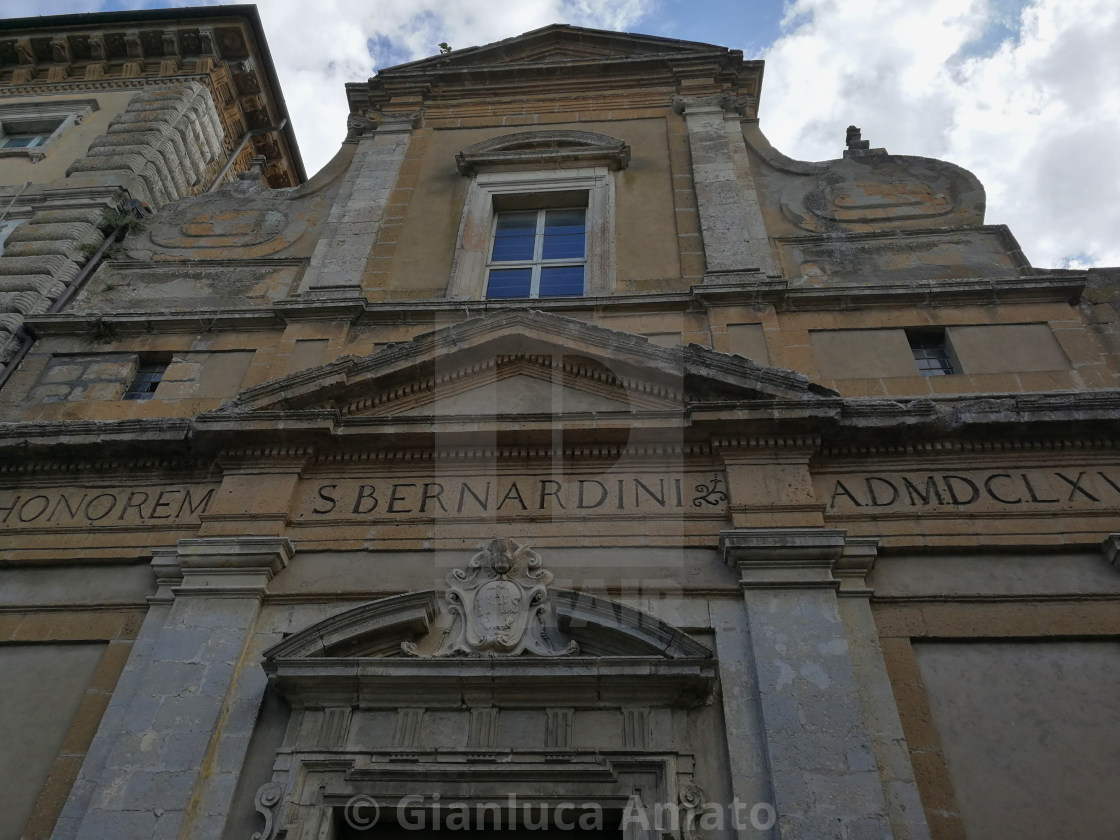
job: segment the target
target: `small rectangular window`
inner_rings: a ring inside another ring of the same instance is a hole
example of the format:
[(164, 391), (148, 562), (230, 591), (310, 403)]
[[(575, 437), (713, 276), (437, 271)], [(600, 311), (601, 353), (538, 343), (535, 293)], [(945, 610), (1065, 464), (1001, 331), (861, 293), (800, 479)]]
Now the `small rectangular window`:
[(548, 297), (582, 296), (585, 289), (586, 249), (585, 208), (544, 208), (546, 209), (496, 213), (488, 274), (487, 297), (493, 299), (527, 297), (533, 298)]
[(134, 377), (123, 394), (123, 400), (148, 400), (153, 397), (170, 363), (170, 358), (163, 356), (152, 356), (142, 355)]
[(44, 145), (62, 125), (65, 119), (59, 118), (49, 118), (33, 120), (3, 120), (0, 124), (0, 148), (7, 149), (28, 149)]
[(947, 344), (944, 331), (912, 331), (908, 330), (906, 334), (919, 372), (922, 376), (942, 376), (956, 374)]

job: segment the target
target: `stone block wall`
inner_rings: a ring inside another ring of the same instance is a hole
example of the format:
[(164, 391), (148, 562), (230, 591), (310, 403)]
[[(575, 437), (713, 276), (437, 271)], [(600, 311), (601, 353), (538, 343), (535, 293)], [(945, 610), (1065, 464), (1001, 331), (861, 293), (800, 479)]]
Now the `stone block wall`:
[(58, 356), (51, 359), (40, 376), (38, 384), (31, 390), (30, 399), (43, 402), (62, 402), (88, 400), (120, 399), (127, 385), (135, 375), (139, 357), (135, 354), (120, 354)]

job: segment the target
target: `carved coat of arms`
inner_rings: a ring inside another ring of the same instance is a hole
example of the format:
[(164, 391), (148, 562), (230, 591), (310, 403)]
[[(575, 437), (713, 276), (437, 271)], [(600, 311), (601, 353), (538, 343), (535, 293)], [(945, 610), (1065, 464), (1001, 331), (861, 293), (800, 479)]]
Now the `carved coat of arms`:
[[(540, 555), (508, 538), (493, 540), (470, 560), (466, 569), (455, 569), (447, 576), (446, 609), (451, 621), (438, 647), (427, 656), (445, 656), (459, 654), (491, 656), (515, 656), (525, 652), (549, 656), (578, 654), (578, 644), (561, 638), (547, 588), (554, 576), (543, 568)], [(423, 655), (416, 643), (404, 643), (404, 652), (414, 655)]]

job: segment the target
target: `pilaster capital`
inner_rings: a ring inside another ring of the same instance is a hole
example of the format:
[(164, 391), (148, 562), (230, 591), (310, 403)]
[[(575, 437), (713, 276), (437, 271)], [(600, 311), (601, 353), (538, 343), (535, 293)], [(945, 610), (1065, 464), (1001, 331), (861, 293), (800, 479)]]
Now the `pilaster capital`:
[(873, 569), (878, 553), (880, 542), (878, 537), (851, 537), (846, 539), (842, 553), (833, 566), (833, 573), (839, 582), (839, 595), (844, 596), (857, 596), (869, 597), (873, 591), (867, 586), (866, 577)]
[(673, 95), (672, 100), (672, 107), (675, 112), (686, 117), (702, 114), (721, 114), (725, 113), (746, 116), (750, 110), (752, 102), (749, 96), (737, 96), (727, 92), (715, 94), (695, 96)]
[(786, 528), (753, 528), (722, 531), (720, 535), (720, 548), (726, 562), (740, 573), (740, 586), (745, 589), (766, 588), (839, 588), (839, 582), (832, 574), (833, 567), (844, 551), (846, 531), (837, 529), (790, 527)]
[(844, 530), (809, 527), (790, 527), (786, 528), (750, 528), (721, 531), (720, 548), (726, 562), (740, 573), (741, 588), (835, 588), (840, 596), (865, 597), (873, 594), (865, 579), (873, 569), (881, 541), (876, 537), (847, 537)]
[(355, 142), (361, 139), (392, 133), (408, 133), (421, 126), (423, 118), (423, 108), (414, 110), (385, 112), (378, 110), (371, 110), (360, 113), (351, 113), (347, 119), (347, 142)]
[(722, 101), (724, 94), (712, 94), (695, 96), (673, 95), (671, 102), (674, 111), (686, 117), (704, 114), (711, 114), (722, 113), (723, 109)]
[(294, 549), (289, 539), (270, 536), (240, 536), (181, 539), (174, 548), (153, 548), (152, 568), (156, 576), (157, 592), (148, 600), (152, 603), (169, 603), (176, 597), (191, 596), (212, 597), (261, 597), (270, 580), (286, 567), (294, 555)]

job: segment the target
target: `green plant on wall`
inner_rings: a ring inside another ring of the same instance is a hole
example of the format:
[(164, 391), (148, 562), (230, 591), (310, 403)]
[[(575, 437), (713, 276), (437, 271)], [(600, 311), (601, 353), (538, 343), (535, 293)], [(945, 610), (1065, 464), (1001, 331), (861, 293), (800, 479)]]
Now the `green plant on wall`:
[[(102, 259), (108, 260), (118, 257), (121, 252), (120, 242), (130, 233), (143, 227), (145, 220), (131, 209), (123, 205), (104, 209), (96, 228), (107, 238), (115, 236), (116, 240), (103, 254)], [(85, 263), (93, 258), (101, 246), (103, 242), (85, 242), (79, 246), (78, 251)]]

